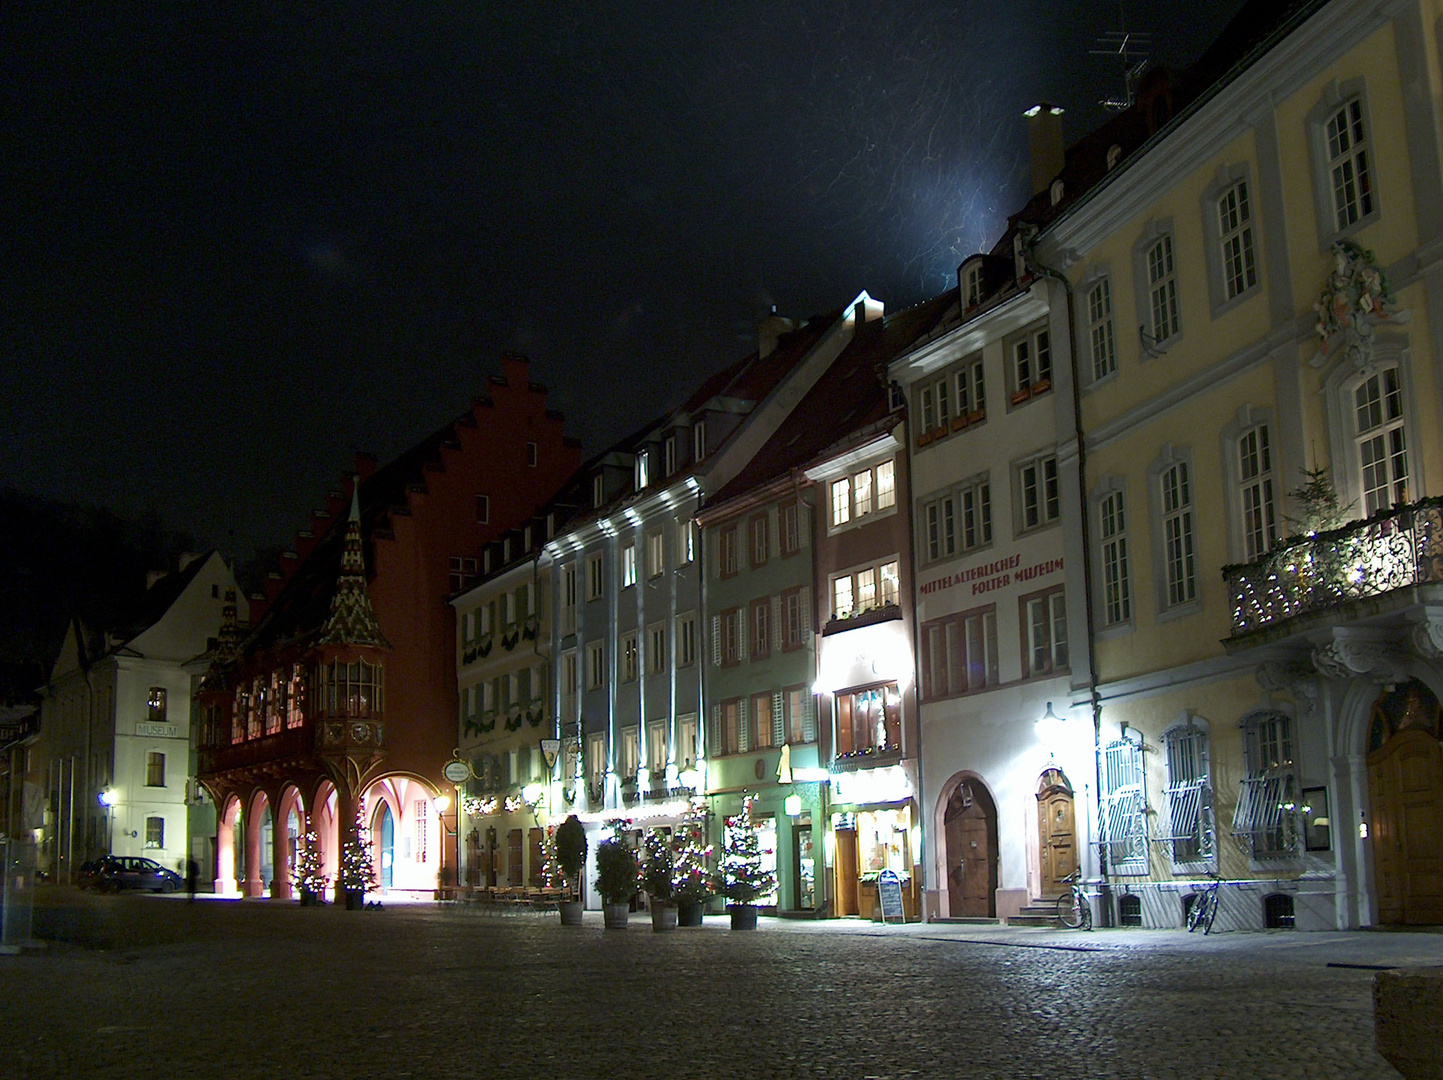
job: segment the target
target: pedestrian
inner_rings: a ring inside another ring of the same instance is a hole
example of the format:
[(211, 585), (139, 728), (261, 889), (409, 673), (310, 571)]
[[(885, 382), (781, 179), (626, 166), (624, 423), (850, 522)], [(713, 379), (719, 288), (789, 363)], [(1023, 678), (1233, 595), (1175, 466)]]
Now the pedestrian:
[(197, 890), (199, 871), (198, 863), (193, 857), (187, 859), (185, 879), (189, 902), (193, 903)]

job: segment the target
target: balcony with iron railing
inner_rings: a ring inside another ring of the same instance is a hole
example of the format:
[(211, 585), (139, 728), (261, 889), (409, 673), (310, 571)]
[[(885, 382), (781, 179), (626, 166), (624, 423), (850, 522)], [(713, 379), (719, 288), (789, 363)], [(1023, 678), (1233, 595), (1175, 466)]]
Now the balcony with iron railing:
[(1231, 603), (1231, 638), (1234, 642), (1303, 616), (1331, 612), (1345, 606), (1382, 598), (1385, 602), (1359, 615), (1379, 614), (1389, 609), (1389, 595), (1421, 586), (1443, 584), (1443, 498), (1432, 498), (1400, 504), (1365, 519), (1328, 531), (1287, 539), (1253, 562), (1222, 568)]

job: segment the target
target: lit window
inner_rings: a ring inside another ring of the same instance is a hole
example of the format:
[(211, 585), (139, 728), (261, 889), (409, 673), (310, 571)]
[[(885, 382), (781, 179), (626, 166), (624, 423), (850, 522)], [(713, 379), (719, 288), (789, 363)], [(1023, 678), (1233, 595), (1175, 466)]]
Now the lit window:
[(771, 693), (753, 695), (751, 699), (750, 716), (751, 725), (748, 749), (758, 749), (773, 746), (775, 739), (775, 701)]
[(1372, 213), (1374, 204), (1373, 188), (1369, 164), (1369, 147), (1360, 98), (1354, 97), (1336, 110), (1327, 121), (1326, 130), (1329, 175), (1332, 188), (1336, 230), (1341, 231)]
[(635, 483), (635, 489), (639, 491), (647, 487), (650, 482), (650, 450), (642, 450), (636, 454), (634, 475)]
[(695, 531), (692, 521), (681, 521), (678, 526), (678, 553), (679, 563), (688, 564), (695, 560)]
[(165, 822), (163, 817), (157, 816), (146, 817), (145, 849), (161, 849), (165, 847)]
[(1148, 250), (1146, 256), (1146, 269), (1151, 320), (1151, 337), (1156, 342), (1164, 342), (1180, 332), (1177, 296), (1177, 283), (1174, 262), (1172, 236), (1164, 233)]
[(1113, 372), (1116, 367), (1115, 343), (1109, 280), (1103, 278), (1095, 283), (1087, 294), (1089, 333), (1093, 379), (1100, 380)]
[(1399, 368), (1391, 367), (1377, 372), (1362, 381), (1354, 391), (1356, 429), (1355, 444), (1357, 449), (1365, 516), (1369, 516), (1407, 499), (1408, 463)]
[(606, 773), (606, 746), (604, 733), (593, 733), (587, 735), (587, 774), (591, 783), (599, 785)]
[(621, 557), (621, 584), (623, 588), (635, 585), (637, 578), (637, 571), (636, 548), (634, 543), (628, 543), (622, 548)]
[(836, 700), (837, 710), (837, 757), (901, 748), (901, 702), (896, 683), (888, 684), (839, 695)]
[(666, 721), (653, 721), (648, 725), (647, 752), (648, 766), (654, 784), (665, 779), (668, 761)]
[(895, 463), (892, 459), (876, 465), (876, 506), (879, 511), (895, 506), (896, 497), (895, 480)]
[(1231, 299), (1240, 295), (1257, 284), (1253, 235), (1246, 181), (1239, 181), (1227, 190), (1218, 201), (1217, 206), (1224, 284), (1227, 299)]
[(676, 762), (678, 771), (685, 771), (695, 767), (697, 759), (698, 726), (695, 714), (685, 714), (677, 718), (677, 735)]
[(831, 495), (831, 525), (836, 526), (847, 523), (851, 517), (850, 482), (846, 477), (833, 482), (830, 487)]
[(880, 602), (885, 605), (895, 605), (899, 603), (900, 595), (900, 584), (899, 561), (894, 561), (882, 564), (878, 569), (878, 576), (880, 587)]
[(853, 478), (853, 498), (855, 515), (859, 517), (872, 513), (872, 475), (869, 469), (855, 474)]
[(833, 580), (833, 617), (839, 619), (846, 619), (852, 614), (854, 607), (854, 590), (853, 579), (851, 575), (844, 575)]
[(658, 530), (646, 535), (647, 569), (648, 577), (655, 577), (661, 575), (665, 570), (664, 551), (664, 534)]
[(167, 713), (167, 689), (160, 687), (151, 687), (148, 692), (147, 707), (147, 718), (150, 722), (159, 723), (166, 723)]

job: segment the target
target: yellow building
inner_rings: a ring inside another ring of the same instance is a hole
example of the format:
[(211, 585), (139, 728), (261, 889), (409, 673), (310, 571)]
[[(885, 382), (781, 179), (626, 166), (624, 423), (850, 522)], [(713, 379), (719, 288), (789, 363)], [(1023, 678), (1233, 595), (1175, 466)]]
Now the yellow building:
[(1056, 178), (1021, 215), (1036, 268), (1064, 274), (1072, 294), (1085, 512), (1070, 528), (1066, 560), (1088, 570), (1090, 681), (1073, 705), (1094, 704), (1108, 913), (1125, 924), (1178, 926), (1209, 875), (1221, 876), (1219, 926), (1323, 928), (1443, 921), (1443, 757), (1439, 747), (1443, 670), (1443, 510), (1443, 442), (1439, 436), (1443, 227), (1439, 44), (1443, 3), (1335, 1), (1288, 5), (1249, 3), (1195, 68), (1174, 76), (1157, 69), (1139, 85), (1136, 103), (1070, 149)]

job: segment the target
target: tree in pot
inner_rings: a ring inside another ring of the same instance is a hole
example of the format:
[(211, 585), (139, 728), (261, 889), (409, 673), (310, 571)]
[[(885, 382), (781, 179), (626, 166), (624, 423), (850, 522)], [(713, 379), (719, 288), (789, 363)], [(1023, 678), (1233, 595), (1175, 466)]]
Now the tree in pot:
[(707, 839), (707, 814), (704, 802), (699, 801), (689, 810), (674, 836), (673, 867), (673, 893), (678, 905), (678, 921), (681, 926), (700, 926), (705, 905), (715, 892), (712, 866), (713, 848)]
[(322, 866), (317, 834), (312, 830), (308, 830), (297, 850), (296, 863), (293, 873), (293, 880), (298, 892), (301, 906), (313, 906), (324, 902), (324, 893), (328, 878), (320, 871)]
[(595, 884), (602, 897), (605, 924), (607, 928), (627, 928), (631, 896), (637, 891), (639, 868), (635, 852), (618, 839), (602, 842), (598, 847), (596, 858), (598, 872)]
[(775, 874), (763, 868), (758, 830), (752, 816), (753, 796), (744, 796), (742, 812), (726, 819), (723, 851), (721, 860), (722, 894), (733, 902), (728, 906), (732, 929), (756, 929), (756, 901), (774, 890), (776, 885)]
[(368, 836), (358, 815), (351, 838), (346, 841), (342, 848), (339, 881), (347, 910), (359, 910), (363, 908), (365, 892), (375, 887), (375, 875)]
[(650, 829), (644, 843), (642, 881), (649, 898), (654, 932), (661, 932), (675, 928), (677, 924), (677, 910), (673, 895), (673, 854), (668, 838), (657, 829)]
[(582, 903), (579, 897), (579, 886), (582, 880), (582, 871), (586, 861), (587, 841), (584, 827), (576, 815), (570, 815), (555, 831), (555, 845), (556, 855), (567, 891), (559, 906), (562, 925), (582, 925)]

